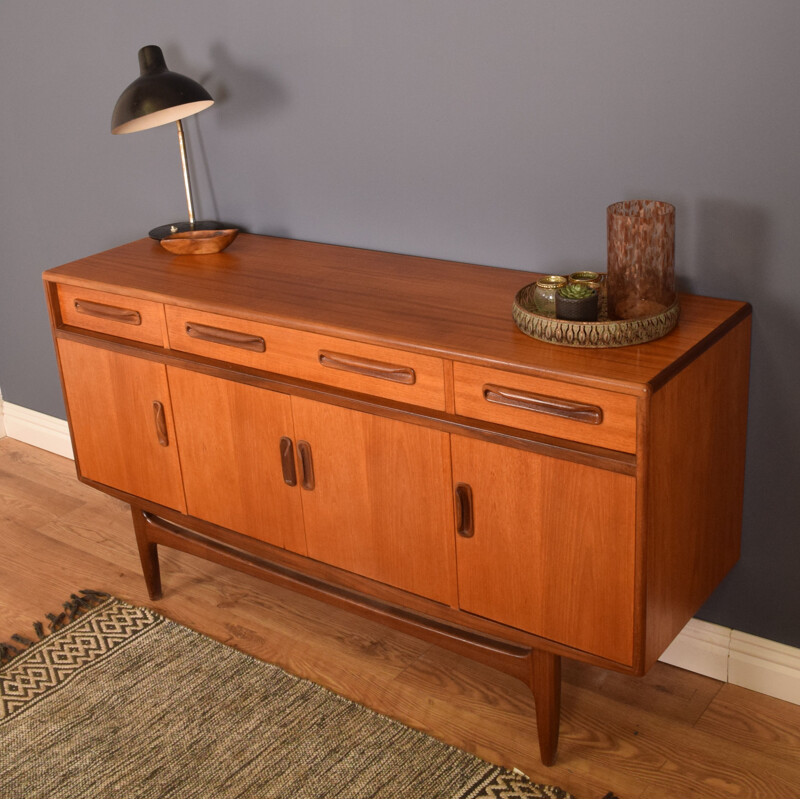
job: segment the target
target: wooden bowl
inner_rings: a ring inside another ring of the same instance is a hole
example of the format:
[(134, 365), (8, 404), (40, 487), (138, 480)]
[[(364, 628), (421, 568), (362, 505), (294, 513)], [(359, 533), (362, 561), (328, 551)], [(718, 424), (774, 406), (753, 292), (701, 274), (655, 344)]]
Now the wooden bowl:
[(160, 240), (161, 247), (174, 254), (188, 254), (192, 255), (217, 253), (222, 251), (232, 243), (238, 234), (238, 229), (224, 229), (222, 230), (202, 230), (181, 232), (170, 235)]

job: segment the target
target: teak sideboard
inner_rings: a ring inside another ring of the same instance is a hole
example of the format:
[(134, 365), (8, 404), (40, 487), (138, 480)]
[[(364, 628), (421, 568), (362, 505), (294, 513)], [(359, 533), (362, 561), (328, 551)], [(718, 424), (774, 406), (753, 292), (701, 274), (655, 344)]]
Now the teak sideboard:
[(536, 274), (242, 233), (229, 250), (211, 256), (171, 256), (152, 240), (143, 239), (43, 273), (79, 479), (130, 504), (147, 589), (154, 600), (162, 594), (157, 545), (173, 547), (279, 583), (478, 659), (525, 681), (534, 693), (542, 761), (553, 763), (558, 740), (561, 656), (640, 676), (648, 670), (734, 564), (739, 555), (749, 372), (750, 306), (742, 302), (682, 295), (678, 327), (658, 341), (626, 348), (580, 349), (538, 342), (519, 331), (511, 318), (512, 299)]

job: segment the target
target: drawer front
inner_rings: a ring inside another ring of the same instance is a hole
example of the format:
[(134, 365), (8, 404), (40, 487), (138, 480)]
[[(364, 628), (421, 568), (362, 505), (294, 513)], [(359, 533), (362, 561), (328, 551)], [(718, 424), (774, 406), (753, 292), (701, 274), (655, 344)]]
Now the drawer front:
[(60, 313), (62, 322), (66, 325), (164, 347), (163, 305), (157, 302), (63, 284), (59, 284), (57, 288)]
[(443, 362), (434, 357), (236, 318), (172, 306), (165, 306), (170, 347), (177, 350), (360, 393), (439, 410), (445, 409), (445, 390)]
[(488, 368), (461, 363), (454, 363), (455, 405), (457, 414), (547, 435), (624, 452), (636, 452), (636, 415), (637, 399), (629, 395), (590, 388)]
[(165, 309), (169, 348), (226, 362), (243, 365), (267, 371), (274, 371), (274, 358), (275, 342), (272, 327), (247, 320), (167, 305)]

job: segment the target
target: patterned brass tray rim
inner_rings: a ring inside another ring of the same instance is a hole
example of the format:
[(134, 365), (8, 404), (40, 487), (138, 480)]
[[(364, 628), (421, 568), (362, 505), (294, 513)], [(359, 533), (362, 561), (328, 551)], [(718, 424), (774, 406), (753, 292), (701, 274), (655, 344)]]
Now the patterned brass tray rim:
[(525, 300), (532, 304), (536, 283), (531, 283), (521, 288), (515, 295), (512, 312), (515, 324), (525, 334), (540, 341), (565, 346), (595, 348), (628, 346), (645, 343), (662, 337), (671, 331), (677, 323), (680, 309), (677, 297), (671, 306), (664, 311), (649, 317), (625, 320), (572, 321), (558, 319), (541, 314), (531, 309)]

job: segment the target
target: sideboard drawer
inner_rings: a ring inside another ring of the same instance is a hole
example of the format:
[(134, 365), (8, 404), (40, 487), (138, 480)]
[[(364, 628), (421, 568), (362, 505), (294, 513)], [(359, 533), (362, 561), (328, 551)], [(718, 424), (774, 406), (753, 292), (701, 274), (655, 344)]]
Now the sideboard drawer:
[(160, 346), (164, 346), (163, 317), (163, 305), (157, 302), (63, 284), (57, 286), (59, 310), (62, 322), (67, 325)]
[(455, 408), (457, 414), (574, 441), (625, 452), (636, 452), (636, 417), (637, 399), (633, 396), (457, 362), (454, 364)]
[(296, 377), (352, 391), (437, 410), (445, 410), (445, 390), (443, 362), (438, 358), (400, 350), (296, 330), (286, 330), (285, 349), (281, 354), (281, 372)]
[(170, 348), (342, 389), (438, 410), (445, 410), (445, 391), (443, 363), (439, 358), (350, 340), (174, 306), (165, 306)]
[(165, 311), (167, 330), (170, 348), (230, 363), (243, 365), (267, 371), (275, 371), (274, 360), (275, 338), (273, 334), (276, 329), (263, 323), (175, 306), (167, 305)]

